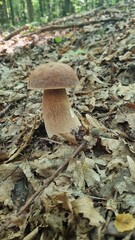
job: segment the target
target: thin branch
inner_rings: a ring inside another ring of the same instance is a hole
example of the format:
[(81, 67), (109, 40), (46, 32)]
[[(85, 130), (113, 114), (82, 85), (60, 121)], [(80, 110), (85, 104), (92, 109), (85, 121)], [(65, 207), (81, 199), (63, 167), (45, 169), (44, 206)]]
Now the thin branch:
[(54, 181), (54, 180), (67, 166), (71, 159), (76, 157), (78, 154), (84, 147), (86, 143), (85, 139), (80, 146), (79, 144), (79, 146), (69, 159), (68, 159), (55, 171), (54, 172), (51, 176), (46, 179), (42, 187), (33, 194), (28, 200), (25, 204), (20, 210), (17, 214), (18, 217), (24, 210), (25, 210), (30, 206), (38, 195), (41, 194), (42, 191), (47, 187), (48, 187), (51, 182)]
[(37, 31), (34, 32), (29, 34), (23, 35), (26, 36), (27, 36), (35, 34), (39, 34), (43, 32), (57, 30), (61, 29), (74, 28), (80, 28), (84, 26), (91, 25), (89, 24), (94, 24), (104, 22), (102, 23), (107, 22), (115, 22), (119, 21), (124, 20), (123, 16), (122, 18), (118, 18), (112, 17), (114, 18), (110, 18), (95, 20), (88, 21), (86, 22), (82, 22), (78, 24), (79, 23), (75, 23), (64, 25), (53, 25), (49, 26), (51, 25), (42, 28)]
[[(75, 151), (71, 156), (69, 159), (68, 159), (55, 171), (54, 172), (51, 176), (46, 179), (42, 187), (38, 190), (29, 198), (25, 204), (19, 211), (16, 216), (17, 217), (25, 211), (34, 201), (37, 196), (41, 194), (44, 189), (49, 186), (49, 185), (67, 166), (71, 159), (75, 158), (80, 152), (84, 147), (85, 146), (87, 141), (85, 140), (84, 140), (81, 145), (79, 145), (77, 149)], [(0, 228), (0, 232), (1, 232), (6, 229), (10, 226), (12, 226), (12, 221), (11, 219), (9, 220)]]
[(120, 12), (120, 10), (113, 8), (115, 9), (108, 9), (101, 6), (102, 7), (99, 7), (95, 9), (91, 10), (87, 12), (82, 13), (74, 14), (64, 17), (58, 19), (54, 21), (52, 21), (52, 23), (57, 24), (63, 23), (64, 22), (76, 20), (79, 20), (79, 18), (88, 18), (98, 15), (99, 11), (101, 11), (102, 15), (111, 14), (119, 14)]
[(28, 25), (24, 25), (24, 26), (14, 31), (6, 37), (5, 38), (4, 40), (6, 41), (10, 39), (14, 36), (25, 30), (26, 30), (30, 27)]

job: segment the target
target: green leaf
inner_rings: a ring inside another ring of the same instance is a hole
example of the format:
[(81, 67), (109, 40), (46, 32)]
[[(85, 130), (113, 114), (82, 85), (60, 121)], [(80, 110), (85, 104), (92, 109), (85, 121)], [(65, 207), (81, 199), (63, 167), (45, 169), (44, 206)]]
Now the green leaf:
[(56, 43), (61, 43), (62, 42), (62, 38), (60, 37), (55, 37), (54, 40)]

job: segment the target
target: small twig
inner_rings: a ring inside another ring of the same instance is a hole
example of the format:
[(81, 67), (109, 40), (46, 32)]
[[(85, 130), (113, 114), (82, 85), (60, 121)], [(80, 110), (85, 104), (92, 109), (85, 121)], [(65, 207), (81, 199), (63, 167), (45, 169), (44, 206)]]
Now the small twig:
[(107, 198), (99, 197), (94, 196), (90, 195), (89, 194), (90, 198), (91, 198), (95, 200), (98, 200), (107, 201)]
[(61, 145), (62, 145), (62, 142), (61, 142), (51, 139), (44, 137), (45, 138), (40, 138), (40, 141), (42, 139), (43, 140), (54, 143)]
[(17, 216), (19, 215), (30, 206), (31, 202), (32, 204), (33, 202), (38, 195), (41, 194), (42, 191), (47, 187), (66, 167), (70, 161), (70, 159), (71, 159), (77, 156), (77, 155), (84, 147), (86, 143), (85, 139), (80, 146), (79, 144), (79, 146), (69, 159), (66, 160), (52, 175), (46, 179), (42, 187), (33, 194), (28, 200), (25, 204), (20, 210), (17, 214)]

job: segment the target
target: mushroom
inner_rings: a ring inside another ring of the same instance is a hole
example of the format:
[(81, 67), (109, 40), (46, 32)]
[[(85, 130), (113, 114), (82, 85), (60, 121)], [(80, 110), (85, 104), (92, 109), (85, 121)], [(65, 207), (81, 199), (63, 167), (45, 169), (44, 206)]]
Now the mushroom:
[(32, 72), (29, 79), (28, 86), (29, 89), (33, 89), (37, 88), (40, 89), (44, 89), (42, 104), (43, 116), (46, 129), (46, 131), (49, 137), (51, 137), (54, 135), (60, 136), (63, 133), (71, 133), (73, 129), (74, 130), (77, 131), (81, 125), (80, 121), (79, 120), (73, 111), (69, 102), (65, 87), (66, 88), (73, 87), (77, 85), (79, 82), (78, 78), (74, 71), (69, 65), (62, 63), (51, 62), (49, 63), (40, 65)]

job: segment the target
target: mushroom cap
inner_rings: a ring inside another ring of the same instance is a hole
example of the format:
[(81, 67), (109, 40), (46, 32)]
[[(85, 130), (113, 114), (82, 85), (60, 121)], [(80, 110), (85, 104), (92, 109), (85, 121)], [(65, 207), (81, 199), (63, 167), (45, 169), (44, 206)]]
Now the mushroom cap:
[(40, 65), (32, 72), (29, 78), (28, 87), (30, 89), (36, 89), (34, 88), (43, 89), (56, 89), (67, 88), (75, 86), (79, 83), (78, 77), (77, 76), (73, 69), (68, 65), (63, 63), (50, 62), (50, 63)]

